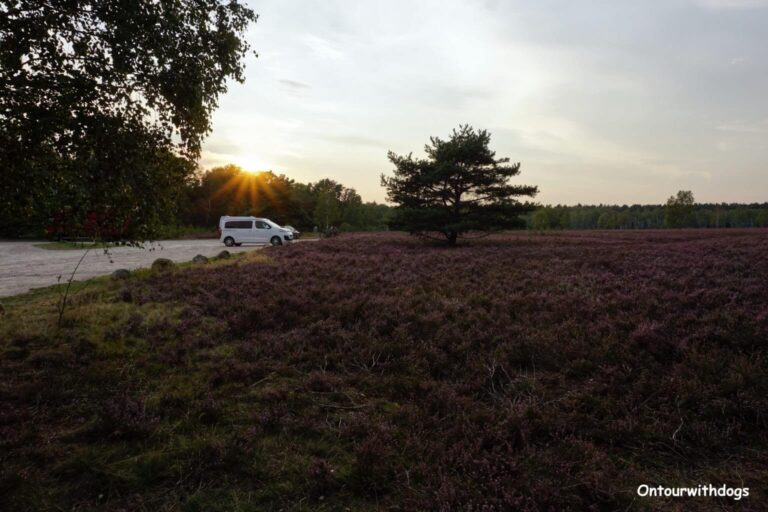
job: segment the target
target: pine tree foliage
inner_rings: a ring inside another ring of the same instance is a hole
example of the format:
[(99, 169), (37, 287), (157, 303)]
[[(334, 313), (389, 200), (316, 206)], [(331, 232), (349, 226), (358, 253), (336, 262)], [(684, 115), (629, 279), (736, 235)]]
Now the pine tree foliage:
[(381, 175), (382, 186), (386, 187), (389, 200), (397, 205), (391, 227), (427, 236), (438, 235), (454, 246), (459, 237), (471, 233), (491, 232), (521, 227), (525, 225), (520, 216), (536, 208), (535, 203), (518, 201), (519, 196), (535, 197), (539, 189), (535, 186), (510, 184), (509, 180), (520, 173), (520, 163), (510, 163), (510, 158), (496, 158), (496, 153), (489, 148), (491, 136), (487, 130), (476, 130), (467, 124), (454, 129), (447, 141), (433, 136), (425, 147), (426, 159), (414, 158), (412, 154), (402, 156), (389, 151), (388, 158), (395, 167), (394, 176)]

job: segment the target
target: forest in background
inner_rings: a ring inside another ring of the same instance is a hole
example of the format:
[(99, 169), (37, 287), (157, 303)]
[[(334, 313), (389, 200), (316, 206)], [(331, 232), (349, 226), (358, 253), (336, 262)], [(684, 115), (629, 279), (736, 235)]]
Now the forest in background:
[(680, 228), (737, 228), (768, 227), (768, 203), (739, 204), (735, 203), (704, 203), (693, 205), (690, 211), (674, 222), (670, 222), (667, 205), (624, 205), (620, 206), (608, 205), (544, 206), (526, 216), (527, 227), (539, 231), (561, 229), (647, 229)]
[[(173, 238), (194, 233), (214, 233), (221, 215), (237, 215), (266, 217), (282, 225), (291, 225), (303, 232), (335, 226), (342, 232), (363, 231), (388, 231), (395, 207), (374, 201), (364, 201), (355, 189), (328, 178), (305, 184), (273, 171), (248, 172), (235, 165), (225, 165), (200, 172), (189, 178), (177, 196), (172, 213), (161, 222), (160, 238)], [(521, 216), (527, 229), (538, 231), (556, 230), (613, 229), (716, 228), (768, 227), (768, 202), (747, 204), (731, 203), (695, 203), (692, 192), (680, 191), (677, 196), (670, 197), (666, 204), (644, 205), (543, 205), (532, 212)], [(31, 223), (29, 218), (9, 218), (0, 223), (0, 236), (11, 237), (55, 236), (57, 229), (57, 212), (50, 212), (46, 226)], [(92, 235), (91, 220), (86, 216), (80, 224), (64, 226), (64, 237), (88, 237)], [(36, 212), (38, 218), (45, 212)]]
[[(189, 182), (179, 209), (178, 222), (182, 225), (203, 228), (214, 228), (222, 215), (250, 215), (270, 218), (280, 224), (289, 224), (301, 230), (322, 229), (329, 226), (336, 226), (342, 231), (387, 231), (394, 208), (384, 203), (364, 202), (356, 190), (327, 178), (311, 183), (301, 183), (270, 171), (255, 173), (246, 172), (233, 164), (208, 170)], [(696, 203), (690, 191), (680, 191), (664, 204), (646, 205), (546, 205), (522, 216), (528, 229), (540, 231), (563, 229), (653, 229), (676, 228), (733, 228), (768, 227), (768, 202), (748, 204), (730, 203)]]
[[(189, 183), (179, 210), (178, 222), (182, 225), (202, 228), (215, 227), (221, 215), (250, 215), (269, 218), (281, 224), (290, 224), (302, 230), (310, 230), (314, 227), (336, 226), (342, 231), (386, 231), (394, 208), (384, 203), (364, 202), (355, 190), (328, 178), (312, 183), (300, 183), (285, 176), (271, 172), (249, 173), (232, 164), (211, 169), (199, 175)], [(677, 195), (670, 197), (665, 204), (542, 206), (523, 216), (527, 228), (538, 231), (565, 229), (653, 229), (676, 228), (739, 228), (768, 227), (768, 203), (696, 203), (690, 191), (680, 191)]]
[(282, 225), (291, 225), (301, 230), (324, 229), (333, 225), (342, 231), (379, 231), (387, 229), (389, 206), (374, 202), (364, 202), (357, 191), (328, 178), (312, 183), (300, 183), (283, 175), (268, 171), (254, 173), (245, 171), (234, 165), (227, 165), (208, 170), (194, 178), (188, 183), (179, 206), (178, 221), (181, 225), (215, 229), (221, 216), (236, 215), (266, 217)]

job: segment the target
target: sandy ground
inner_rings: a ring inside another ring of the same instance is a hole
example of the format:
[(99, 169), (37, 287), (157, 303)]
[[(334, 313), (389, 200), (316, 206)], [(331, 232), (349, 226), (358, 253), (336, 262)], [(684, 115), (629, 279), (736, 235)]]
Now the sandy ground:
[[(38, 242), (0, 241), (0, 297), (20, 294), (35, 288), (48, 286), (56, 284), (59, 277), (65, 282), (86, 250), (47, 250), (35, 246)], [(111, 273), (119, 268), (132, 269), (150, 266), (156, 258), (167, 258), (178, 262), (189, 261), (197, 254), (211, 257), (226, 249), (233, 253), (260, 249), (264, 246), (250, 245), (228, 248), (217, 240), (169, 240), (147, 245), (146, 249), (123, 247), (110, 249), (111, 261), (102, 249), (92, 249), (86, 256), (75, 275), (75, 280), (82, 280)]]

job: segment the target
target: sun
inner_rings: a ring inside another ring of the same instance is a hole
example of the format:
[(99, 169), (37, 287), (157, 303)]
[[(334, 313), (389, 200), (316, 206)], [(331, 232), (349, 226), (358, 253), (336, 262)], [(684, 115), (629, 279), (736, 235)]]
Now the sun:
[(253, 155), (243, 155), (235, 158), (233, 162), (243, 170), (243, 171), (254, 174), (274, 169), (274, 165), (268, 161)]

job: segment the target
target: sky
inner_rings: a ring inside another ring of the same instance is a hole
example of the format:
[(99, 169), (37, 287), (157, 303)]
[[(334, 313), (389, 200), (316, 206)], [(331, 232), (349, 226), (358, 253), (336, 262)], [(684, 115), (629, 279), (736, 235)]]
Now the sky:
[(522, 164), (514, 183), (539, 185), (538, 201), (544, 204), (660, 204), (679, 189), (692, 190), (698, 202), (768, 202), (768, 0), (461, 0), (323, 0), (250, 0), (250, 6), (261, 16), (246, 36), (258, 56), (247, 57), (244, 84), (232, 82), (213, 117), (213, 129), (203, 148), (201, 168), (233, 162), (249, 170), (270, 170), (305, 183), (329, 177), (357, 190), (366, 201), (385, 201), (379, 175), (393, 172), (386, 152), (421, 155), (430, 136), (446, 137), (462, 123), (489, 130), (496, 155)]

